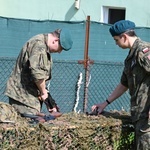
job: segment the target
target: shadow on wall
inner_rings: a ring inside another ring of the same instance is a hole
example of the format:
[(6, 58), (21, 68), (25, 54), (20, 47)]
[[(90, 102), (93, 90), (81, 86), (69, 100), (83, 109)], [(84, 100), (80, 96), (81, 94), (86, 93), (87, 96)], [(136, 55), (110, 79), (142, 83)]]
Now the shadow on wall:
[[(75, 4), (73, 3), (71, 7), (70, 6), (70, 10), (69, 8), (68, 11), (65, 16), (65, 20), (69, 21), (73, 18), (76, 13), (77, 13), (78, 9), (75, 8)], [(75, 11), (72, 11), (73, 10)]]

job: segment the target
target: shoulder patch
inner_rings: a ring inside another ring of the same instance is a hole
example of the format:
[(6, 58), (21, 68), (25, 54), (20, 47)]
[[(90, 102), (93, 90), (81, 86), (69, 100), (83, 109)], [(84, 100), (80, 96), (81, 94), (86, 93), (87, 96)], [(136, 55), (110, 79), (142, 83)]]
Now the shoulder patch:
[(147, 46), (147, 48), (145, 48), (141, 51), (144, 53), (148, 53), (146, 52), (150, 51), (150, 50)]

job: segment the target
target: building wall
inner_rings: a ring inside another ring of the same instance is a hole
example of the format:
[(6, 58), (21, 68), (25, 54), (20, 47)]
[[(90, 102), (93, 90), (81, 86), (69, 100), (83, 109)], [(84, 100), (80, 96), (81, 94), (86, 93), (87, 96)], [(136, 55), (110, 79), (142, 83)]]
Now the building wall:
[(75, 0), (42, 0), (44, 1), (38, 0), (0, 0), (0, 16), (5, 17), (15, 18), (26, 19), (45, 20), (49, 20), (70, 21), (81, 21), (86, 19), (86, 16), (90, 15), (92, 21), (101, 22), (99, 21), (103, 22), (104, 18), (105, 12), (103, 12), (103, 7), (116, 8), (122, 8), (126, 10), (126, 19), (128, 19), (133, 21), (138, 25), (136, 26), (150, 27), (150, 21), (149, 0), (140, 1), (134, 0), (79, 0), (79, 9), (75, 9)]

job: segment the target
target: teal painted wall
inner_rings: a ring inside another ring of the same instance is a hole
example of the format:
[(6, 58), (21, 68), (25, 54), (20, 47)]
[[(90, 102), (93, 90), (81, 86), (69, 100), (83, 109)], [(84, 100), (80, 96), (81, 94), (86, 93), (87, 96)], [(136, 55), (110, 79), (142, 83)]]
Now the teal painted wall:
[(149, 8), (150, 4), (150, 0), (139, 1), (135, 0), (80, 0), (80, 5), (79, 9), (75, 9), (75, 0), (23, 0), (0, 0), (0, 16), (4, 17), (17, 18), (26, 19), (45, 20), (49, 20), (70, 21), (81, 21), (86, 20), (86, 16), (90, 15), (92, 21), (100, 22), (102, 19), (102, 8), (103, 6), (108, 7), (118, 8), (122, 8), (126, 9), (126, 19), (128, 19), (134, 21), (137, 25), (138, 26), (150, 27), (150, 13)]

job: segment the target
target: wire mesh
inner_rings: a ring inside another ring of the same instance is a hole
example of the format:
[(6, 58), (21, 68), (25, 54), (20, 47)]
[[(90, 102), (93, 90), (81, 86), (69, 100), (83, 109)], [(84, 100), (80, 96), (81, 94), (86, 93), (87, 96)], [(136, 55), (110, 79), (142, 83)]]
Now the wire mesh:
[[(52, 96), (56, 101), (61, 111), (65, 113), (74, 111), (75, 104), (78, 99), (78, 104), (76, 108), (77, 111), (83, 112), (84, 103), (85, 81), (85, 73), (84, 66), (76, 61), (64, 61), (54, 60), (52, 71), (52, 78), (50, 82), (50, 89), (49, 89)], [(98, 103), (104, 101), (116, 85), (118, 83), (119, 83), (121, 73), (123, 68), (123, 63), (105, 62), (97, 61), (95, 62), (89, 66), (89, 75), (88, 92), (87, 107), (87, 111), (90, 111), (91, 106), (96, 103)], [(0, 91), (1, 101), (6, 102), (8, 102), (8, 99), (4, 94), (5, 89), (7, 81), (14, 65), (16, 60), (16, 58), (0, 58), (0, 79), (1, 77), (0, 84)], [(129, 111), (129, 95), (127, 91), (121, 98), (120, 98), (105, 109), (110, 110), (115, 109), (120, 110), (125, 109), (123, 110)], [(82, 80), (80, 84), (80, 89), (78, 86), (79, 76), (82, 75)], [(46, 111), (46, 109), (43, 105), (43, 111)]]

